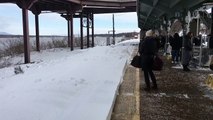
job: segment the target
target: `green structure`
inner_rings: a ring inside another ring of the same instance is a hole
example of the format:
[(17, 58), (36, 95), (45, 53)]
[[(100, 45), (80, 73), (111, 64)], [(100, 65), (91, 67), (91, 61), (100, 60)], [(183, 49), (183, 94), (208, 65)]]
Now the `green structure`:
[(166, 25), (170, 19), (174, 19), (177, 18), (183, 21), (184, 21), (185, 15), (186, 17), (188, 11), (192, 12), (197, 9), (204, 6), (211, 7), (207, 5), (212, 3), (210, 2), (213, 2), (213, 0), (138, 0), (137, 3), (138, 22), (138, 26), (143, 30), (151, 29), (160, 27), (160, 25)]

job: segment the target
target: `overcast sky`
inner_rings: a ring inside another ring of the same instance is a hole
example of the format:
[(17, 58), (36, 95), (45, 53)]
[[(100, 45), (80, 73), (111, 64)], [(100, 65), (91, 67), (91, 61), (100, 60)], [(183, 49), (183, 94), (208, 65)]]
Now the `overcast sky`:
[[(17, 5), (13, 4), (0, 4), (0, 32), (6, 32), (12, 34), (23, 34), (22, 27), (22, 12), (20, 8)], [(39, 15), (39, 19), (40, 33), (42, 35), (67, 35), (67, 22), (64, 18), (60, 17), (60, 14), (52, 13), (43, 13)], [(118, 13), (120, 14), (115, 14), (115, 27), (116, 33), (127, 32), (139, 31), (137, 20), (137, 16), (136, 13)], [(95, 17), (95, 34), (104, 33), (108, 33), (109, 30), (112, 30), (112, 14), (97, 14), (93, 17)], [(35, 24), (34, 15), (29, 10), (29, 26), (30, 34), (33, 35), (35, 34)], [(74, 34), (79, 34), (80, 32), (80, 26), (79, 19), (75, 18), (77, 19), (74, 19)], [(86, 30), (85, 28), (84, 33)]]

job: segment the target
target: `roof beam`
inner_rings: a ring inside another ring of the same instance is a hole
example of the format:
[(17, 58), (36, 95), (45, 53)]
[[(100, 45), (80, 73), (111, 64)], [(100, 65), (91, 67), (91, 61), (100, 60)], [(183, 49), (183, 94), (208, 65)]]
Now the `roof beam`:
[(80, 4), (81, 4), (82, 0), (66, 0), (66, 1), (75, 3)]
[(172, 8), (180, 2), (182, 0), (173, 0), (169, 6), (169, 8)]
[(129, 1), (125, 2), (117, 1), (116, 2), (108, 1), (82, 1), (82, 5), (95, 6), (100, 6), (115, 7), (127, 7), (136, 6), (136, 1), (132, 1), (128, 2)]
[(123, 2), (119, 4), (122, 6), (129, 6), (127, 7), (132, 6), (136, 6), (137, 2), (136, 4), (136, 1), (131, 1), (133, 2)]
[[(190, 8), (196, 5), (206, 1), (207, 3), (207, 0), (192, 0), (194, 1), (189, 3), (191, 4), (187, 4), (190, 6), (186, 6)], [(208, 0), (211, 1), (213, 0)]]
[(174, 6), (173, 7), (173, 8), (169, 10), (170, 11), (165, 13), (167, 13), (171, 15), (171, 16), (177, 11), (183, 11), (183, 9), (187, 9), (188, 10), (193, 7), (203, 2), (207, 2), (212, 0), (186, 0), (188, 1), (185, 0), (181, 1), (181, 0)]
[(146, 23), (148, 18), (151, 14), (153, 10), (159, 1), (160, 0), (154, 0), (152, 6), (153, 4), (153, 6), (147, 15), (147, 17), (145, 21), (145, 22), (144, 26)]
[(159, 18), (152, 16), (150, 16), (147, 18), (145, 15), (141, 14), (140, 13), (141, 17), (145, 17), (146, 19), (144, 20), (148, 19), (156, 20)]
[(164, 12), (169, 10), (169, 8), (167, 7), (165, 7), (161, 5), (157, 5), (157, 4), (159, 0), (156, 0), (152, 2), (149, 0), (143, 0), (141, 3), (151, 7), (154, 7), (154, 9), (160, 10)]
[(0, 3), (16, 3), (16, 0), (1, 0)]
[(145, 13), (140, 12), (142, 13), (138, 14), (144, 17), (145, 17), (149, 16)]
[(33, 6), (33, 4), (37, 2), (39, 0), (30, 0), (27, 6), (28, 6), (28, 10), (29, 9)]
[(120, 7), (120, 3), (117, 2), (117, 3), (112, 2), (114, 3), (111, 2), (103, 1), (104, 2), (100, 1), (95, 2), (93, 1), (82, 1), (82, 5), (96, 6), (106, 6), (110, 7), (108, 6), (113, 7)]
[(154, 0), (153, 3), (154, 8), (157, 4), (159, 0)]

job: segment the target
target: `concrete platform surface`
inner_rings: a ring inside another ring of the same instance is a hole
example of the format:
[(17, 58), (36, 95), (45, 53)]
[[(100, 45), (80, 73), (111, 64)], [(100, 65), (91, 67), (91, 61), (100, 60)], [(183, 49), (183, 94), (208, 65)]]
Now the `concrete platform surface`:
[(117, 96), (111, 118), (111, 120), (140, 120), (140, 86), (139, 73), (139, 69), (135, 68), (130, 65), (127, 65), (127, 68), (124, 76), (123, 81), (120, 86), (119, 91)]
[(119, 92), (116, 99), (112, 115), (110, 120), (213, 120), (213, 90), (207, 85), (206, 81), (212, 71), (205, 68), (189, 68), (192, 70), (189, 72), (183, 72), (181, 65), (176, 64), (172, 64), (170, 60), (165, 58), (167, 57), (161, 56), (164, 62), (164, 67), (162, 71), (153, 71), (157, 79), (157, 83), (159, 88), (158, 90), (152, 90), (148, 92), (143, 90), (145, 86), (144, 77), (142, 71), (129, 65), (127, 67), (122, 84), (120, 85)]

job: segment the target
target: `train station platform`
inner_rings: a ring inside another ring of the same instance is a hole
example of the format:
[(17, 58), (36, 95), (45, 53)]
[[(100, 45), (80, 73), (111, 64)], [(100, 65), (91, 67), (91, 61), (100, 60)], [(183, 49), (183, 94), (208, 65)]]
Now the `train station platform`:
[[(124, 73), (123, 81), (120, 86), (119, 88), (117, 97), (115, 103), (111, 118), (111, 120), (140, 120), (140, 69), (135, 68), (127, 63), (126, 70), (125, 75)], [(132, 56), (133, 57), (136, 53), (136, 49)]]
[[(164, 67), (162, 71), (156, 71), (154, 72), (156, 76), (159, 89), (158, 91), (151, 90), (150, 92), (143, 91), (143, 88), (145, 85), (143, 73), (140, 69), (135, 68), (128, 64), (127, 67), (122, 84), (120, 85), (119, 92), (117, 96), (111, 118), (111, 120), (211, 120), (213, 117), (213, 91), (206, 83), (208, 76), (212, 71), (207, 68), (191, 68), (191, 72), (184, 72), (181, 67), (177, 67), (178, 65), (172, 64), (170, 60), (166, 59), (166, 57), (162, 56), (164, 63)], [(133, 57), (136, 53), (136, 50), (133, 54)]]

